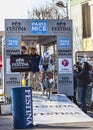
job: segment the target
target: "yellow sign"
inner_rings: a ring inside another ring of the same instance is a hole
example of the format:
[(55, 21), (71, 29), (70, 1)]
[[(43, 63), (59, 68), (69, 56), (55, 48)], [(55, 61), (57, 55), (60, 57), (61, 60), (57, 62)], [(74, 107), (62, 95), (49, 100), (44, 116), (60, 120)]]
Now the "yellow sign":
[(24, 79), (22, 79), (22, 87), (25, 87), (26, 85), (26, 80)]
[(91, 51), (92, 49), (92, 42), (91, 38), (85, 38), (87, 39), (83, 39), (83, 41), (82, 45), (83, 51)]

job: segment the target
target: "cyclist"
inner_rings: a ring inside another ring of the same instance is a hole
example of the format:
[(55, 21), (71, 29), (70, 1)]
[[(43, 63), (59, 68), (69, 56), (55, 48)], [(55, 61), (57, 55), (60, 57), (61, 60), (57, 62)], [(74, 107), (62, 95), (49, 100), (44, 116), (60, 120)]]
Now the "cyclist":
[(54, 65), (53, 60), (48, 51), (46, 51), (43, 56), (43, 58), (42, 56), (40, 60), (39, 67), (40, 71), (43, 76), (40, 77), (42, 77), (41, 84), (41, 88), (43, 92), (44, 95), (44, 93), (48, 88), (47, 89), (48, 85), (47, 83), (49, 82), (45, 82), (45, 80), (50, 81), (52, 84), (53, 80), (53, 75), (51, 71), (54, 71)]
[[(39, 67), (41, 71), (52, 70), (50, 69), (54, 70), (54, 65), (53, 60), (48, 51), (45, 52), (43, 57), (41, 57)], [(52, 64), (52, 69), (51, 67)]]

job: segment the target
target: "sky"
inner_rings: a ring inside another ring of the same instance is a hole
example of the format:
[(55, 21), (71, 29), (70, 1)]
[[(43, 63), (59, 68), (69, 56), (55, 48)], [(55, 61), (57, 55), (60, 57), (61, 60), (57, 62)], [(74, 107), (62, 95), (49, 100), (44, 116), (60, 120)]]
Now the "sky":
[(43, 5), (47, 3), (47, 2), (50, 3), (51, 3), (52, 0), (0, 0), (0, 31), (4, 31), (4, 23), (5, 19), (12, 19), (12, 18), (16, 19), (19, 18), (17, 19), (27, 18), (28, 16), (27, 11), (30, 11), (30, 13), (32, 9), (38, 8)]

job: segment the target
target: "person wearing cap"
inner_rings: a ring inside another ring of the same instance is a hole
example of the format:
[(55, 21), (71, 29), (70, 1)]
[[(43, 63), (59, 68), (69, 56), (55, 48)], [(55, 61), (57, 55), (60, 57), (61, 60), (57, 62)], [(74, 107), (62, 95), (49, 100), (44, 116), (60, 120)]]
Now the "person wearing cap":
[[(41, 56), (36, 53), (36, 47), (34, 44), (32, 47), (31, 45), (29, 57), (29, 61), (30, 71), (27, 78), (28, 80), (28, 86), (32, 86), (32, 88), (37, 89), (38, 89), (39, 79), (39, 67), (40, 57)], [(33, 85), (33, 75), (35, 77), (35, 81)]]
[[(26, 80), (28, 73), (29, 72), (21, 72), (21, 77), (22, 79), (21, 84), (22, 86), (26, 86), (27, 85)], [(22, 45), (21, 48), (21, 54), (24, 55), (28, 54), (27, 49), (28, 48), (24, 45)]]
[(22, 55), (27, 54), (27, 50), (26, 46), (22, 46), (21, 49), (21, 53)]

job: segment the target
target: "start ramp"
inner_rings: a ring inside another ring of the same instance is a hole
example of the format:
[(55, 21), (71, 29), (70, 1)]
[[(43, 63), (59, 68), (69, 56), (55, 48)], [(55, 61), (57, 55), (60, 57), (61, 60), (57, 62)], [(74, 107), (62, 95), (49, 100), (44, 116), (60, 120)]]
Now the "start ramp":
[(47, 96), (42, 96), (42, 95), (37, 93), (33, 93), (33, 123), (36, 124), (44, 124), (63, 123), (80, 122), (90, 122), (92, 121), (93, 123), (93, 118), (92, 118), (84, 113), (80, 108), (71, 101), (64, 95), (63, 94), (51, 95), (50, 99), (47, 98)]

